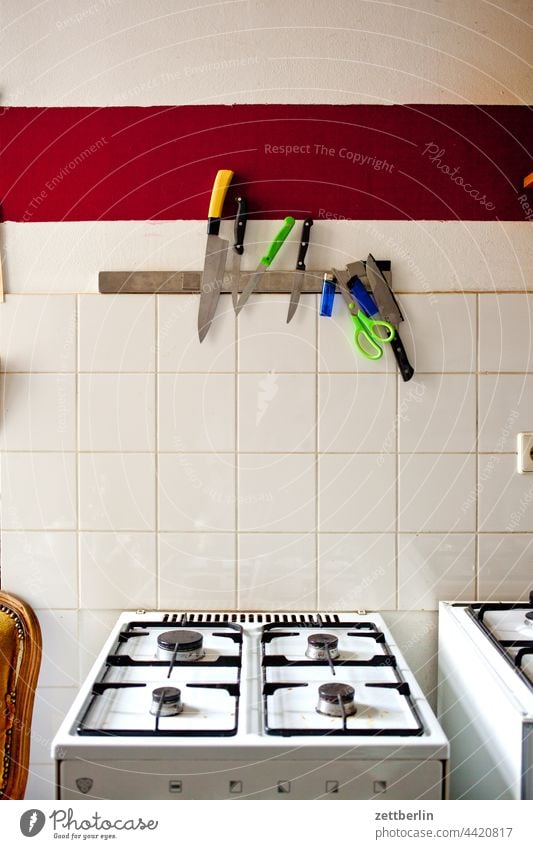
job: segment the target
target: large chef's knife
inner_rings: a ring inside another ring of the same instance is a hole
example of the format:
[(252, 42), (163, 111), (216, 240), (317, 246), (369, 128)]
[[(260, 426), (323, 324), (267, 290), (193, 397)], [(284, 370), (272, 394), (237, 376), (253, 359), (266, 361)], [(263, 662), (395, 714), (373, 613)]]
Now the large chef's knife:
[(208, 214), (207, 242), (201, 286), (201, 293), (198, 317), (198, 330), (200, 342), (205, 338), (215, 314), (223, 282), (225, 264), (229, 242), (218, 235), (220, 227), (221, 216), (224, 202), (227, 191), (234, 174), (232, 170), (219, 170), (214, 181)]
[(381, 318), (393, 325), (396, 329), (396, 334), (390, 343), (402, 377), (405, 382), (409, 381), (414, 376), (414, 370), (409, 361), (397, 328), (403, 317), (396, 300), (383, 274), (379, 268), (373, 256), (369, 254), (366, 263), (366, 270), (367, 278), (377, 305)]
[(293, 227), (295, 223), (295, 219), (291, 216), (287, 216), (284, 220), (284, 224), (271, 243), (266, 254), (261, 259), (255, 271), (251, 276), (242, 293), (235, 309), (236, 314), (238, 314), (258, 284), (263, 274), (270, 265), (282, 246)]
[(234, 240), (232, 257), (231, 278), (231, 288), (233, 307), (236, 308), (239, 294), (240, 272), (242, 257), (244, 250), (244, 239), (247, 221), (247, 207), (246, 200), (242, 197), (236, 197), (237, 209), (234, 225)]
[(297, 261), (296, 270), (293, 276), (292, 289), (287, 319), (288, 324), (295, 314), (299, 301), (306, 267), (305, 262), (305, 258), (309, 243), (310, 229), (313, 225), (313, 218), (306, 218), (303, 223), (298, 256)]

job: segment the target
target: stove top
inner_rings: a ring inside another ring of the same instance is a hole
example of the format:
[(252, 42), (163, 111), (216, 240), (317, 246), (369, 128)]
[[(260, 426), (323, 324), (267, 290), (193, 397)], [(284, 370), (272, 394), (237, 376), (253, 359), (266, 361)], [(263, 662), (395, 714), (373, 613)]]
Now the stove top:
[(420, 737), (429, 732), (422, 714), (419, 689), (378, 615), (289, 614), (141, 613), (123, 615), (85, 685), (86, 692), (81, 709), (77, 712), (72, 730), (77, 737), (126, 737), (131, 738), (228, 737), (253, 732), (265, 737)]
[(491, 642), (529, 689), (533, 692), (533, 594), (531, 592), (529, 602), (517, 602), (509, 603), (501, 602), (466, 605), (466, 611), (482, 632)]
[(174, 613), (137, 611), (122, 613), (53, 741), (58, 799), (82, 798), (88, 794), (98, 798), (346, 798), (443, 798), (449, 744), (430, 707), (379, 613)]

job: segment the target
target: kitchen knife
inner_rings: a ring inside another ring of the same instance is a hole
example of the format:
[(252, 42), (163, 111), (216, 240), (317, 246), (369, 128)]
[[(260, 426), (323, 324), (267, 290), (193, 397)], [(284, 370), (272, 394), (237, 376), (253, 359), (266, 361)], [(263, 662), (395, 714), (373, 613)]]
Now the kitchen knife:
[(414, 370), (409, 361), (397, 328), (403, 317), (395, 298), (386, 280), (372, 255), (369, 254), (366, 263), (366, 270), (367, 278), (382, 319), (392, 324), (396, 329), (396, 336), (390, 343), (402, 377), (405, 382), (409, 381), (414, 375)]
[(238, 315), (259, 282), (263, 274), (270, 265), (282, 246), (295, 224), (295, 219), (291, 216), (284, 218), (284, 223), (272, 242), (266, 254), (262, 257), (256, 270), (251, 276), (242, 293), (235, 310)]
[(232, 170), (219, 170), (214, 181), (208, 214), (207, 242), (201, 286), (201, 293), (198, 317), (198, 331), (200, 343), (205, 338), (215, 314), (222, 286), (228, 246), (230, 242), (218, 236), (224, 200), (230, 183), (234, 175)]
[(305, 258), (308, 248), (309, 242), (310, 230), (313, 225), (313, 218), (306, 218), (303, 223), (298, 256), (297, 260), (296, 271), (293, 276), (292, 289), (288, 313), (286, 321), (289, 323), (295, 314), (299, 301), (306, 267), (305, 262)]
[(234, 225), (234, 239), (232, 259), (231, 282), (231, 288), (233, 307), (236, 308), (239, 295), (240, 271), (242, 256), (244, 249), (244, 239), (247, 221), (247, 207), (246, 200), (242, 197), (236, 197), (237, 209)]

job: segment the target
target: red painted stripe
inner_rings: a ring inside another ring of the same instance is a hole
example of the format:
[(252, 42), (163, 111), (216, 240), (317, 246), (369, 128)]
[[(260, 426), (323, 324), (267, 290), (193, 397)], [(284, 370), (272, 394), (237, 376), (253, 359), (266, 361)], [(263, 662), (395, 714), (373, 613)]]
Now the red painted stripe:
[(234, 188), (246, 194), (252, 213), (263, 218), (279, 218), (286, 215), (362, 219), (523, 220), (527, 214), (521, 201), (523, 177), (531, 171), (532, 108), (512, 106), (440, 106), (219, 105), (203, 106), (77, 108), (5, 108), (0, 116), (0, 195), (4, 220), (25, 221), (156, 219), (205, 219), (210, 189), (217, 168), (235, 170)]

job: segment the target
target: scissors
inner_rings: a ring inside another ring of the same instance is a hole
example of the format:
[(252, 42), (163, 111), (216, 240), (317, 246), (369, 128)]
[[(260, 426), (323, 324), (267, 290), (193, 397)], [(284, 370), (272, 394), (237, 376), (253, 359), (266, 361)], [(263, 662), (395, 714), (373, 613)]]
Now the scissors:
[(341, 270), (333, 269), (333, 272), (352, 318), (355, 328), (354, 343), (359, 354), (368, 360), (379, 360), (383, 355), (383, 343), (390, 343), (395, 337), (396, 331), (393, 325), (374, 316), (379, 315), (377, 307), (361, 281), (346, 269)]

